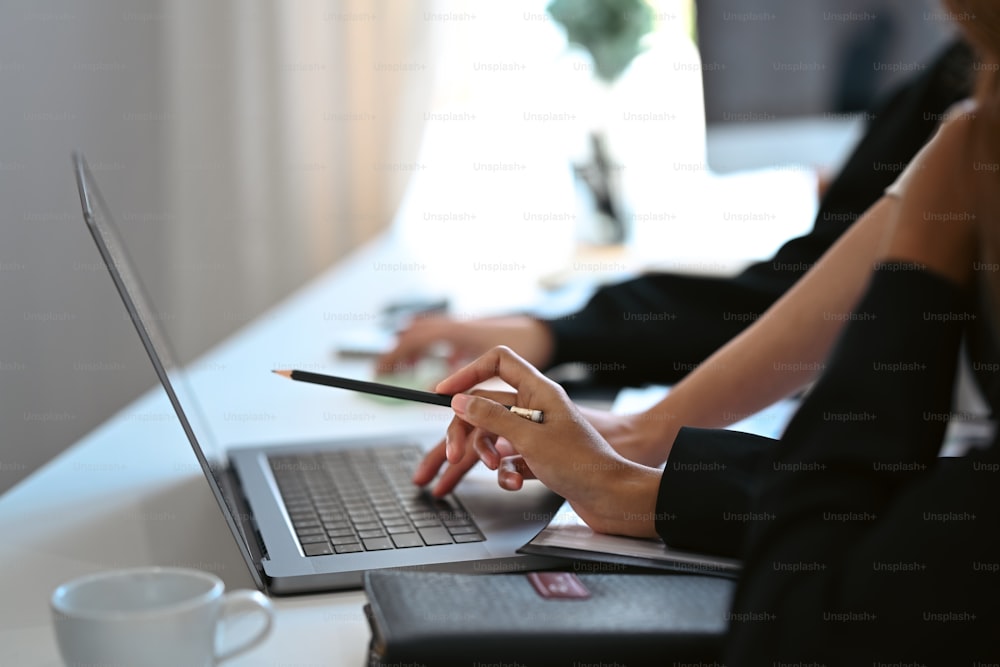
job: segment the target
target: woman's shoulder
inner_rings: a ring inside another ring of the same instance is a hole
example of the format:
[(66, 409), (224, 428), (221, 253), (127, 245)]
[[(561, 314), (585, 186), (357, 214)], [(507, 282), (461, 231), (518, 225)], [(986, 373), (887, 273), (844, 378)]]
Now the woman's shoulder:
[(950, 107), (944, 114), (940, 128), (932, 141), (947, 142), (952, 142), (959, 136), (971, 131), (975, 125), (978, 115), (978, 105), (975, 99), (969, 98), (958, 102)]
[(888, 196), (901, 198), (909, 183), (915, 179), (917, 172), (928, 169), (939, 170), (943, 175), (949, 173), (949, 165), (954, 165), (955, 161), (962, 159), (969, 148), (969, 140), (973, 134), (977, 107), (976, 101), (970, 98), (955, 103), (945, 112), (938, 130), (932, 138), (917, 154), (893, 184), (888, 187), (885, 192)]
[(959, 101), (950, 106), (943, 115), (943, 122), (946, 123), (957, 120), (974, 117), (978, 104), (976, 99), (970, 97)]

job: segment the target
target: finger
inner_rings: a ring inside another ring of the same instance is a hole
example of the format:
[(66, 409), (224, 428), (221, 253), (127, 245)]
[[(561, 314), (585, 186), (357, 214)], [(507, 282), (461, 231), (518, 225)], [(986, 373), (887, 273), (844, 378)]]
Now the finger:
[(429, 347), (445, 336), (447, 329), (441, 325), (440, 318), (433, 318), (429, 317), (416, 319), (408, 327), (397, 334), (394, 348), (378, 358), (376, 368), (379, 373), (392, 372), (412, 366), (420, 357), (424, 355)]
[(515, 455), (506, 457), (502, 459), (498, 468), (498, 482), (500, 486), (506, 490), (516, 491), (521, 489), (525, 479), (533, 479), (534, 476), (526, 462), (520, 455)]
[[(451, 404), (459, 421), (481, 429), (489, 433), (506, 438), (509, 442), (524, 443), (532, 433), (529, 429), (533, 426), (540, 426), (511, 412), (501, 404), (485, 398), (464, 394), (456, 394), (452, 399)], [(449, 444), (449, 461), (454, 461), (452, 450)]]
[(500, 346), (493, 348), (440, 382), (434, 390), (440, 393), (454, 394), (468, 390), (481, 382), (498, 376), (519, 391), (523, 385), (549, 382), (542, 374), (507, 347)]
[(472, 431), (471, 438), (473, 449), (477, 454), (479, 459), (491, 470), (496, 470), (501, 458), (495, 447), (495, 437), (491, 434), (477, 428)]
[(416, 362), (418, 357), (416, 353), (412, 353), (409, 349), (405, 349), (400, 347), (397, 347), (392, 350), (378, 357), (375, 362), (375, 371), (377, 375), (389, 375), (412, 368)]
[(449, 464), (436, 483), (432, 491), (432, 495), (439, 497), (446, 495), (451, 492), (464, 477), (467, 472), (479, 462), (479, 460), (475, 452), (470, 450), (467, 456), (459, 464)]
[(504, 405), (512, 405), (517, 403), (517, 394), (509, 391), (488, 390), (480, 389), (475, 389), (467, 393), (494, 401)]
[(411, 366), (417, 357), (417, 347), (408, 331), (404, 331), (397, 334), (393, 348), (379, 356), (376, 361), (376, 372), (380, 374), (395, 372), (401, 368)]
[(467, 422), (457, 417), (452, 419), (446, 429), (445, 444), (445, 448), (446, 458), (449, 463), (455, 464), (463, 459), (468, 448), (468, 436), (474, 426)]
[(415, 469), (412, 479), (413, 483), (419, 486), (423, 486), (429, 483), (436, 475), (442, 466), (446, 462), (445, 443), (444, 439), (435, 446), (435, 447), (428, 451)]
[(498, 438), (495, 442), (495, 447), (501, 458), (517, 454), (517, 453), (511, 443), (504, 438)]

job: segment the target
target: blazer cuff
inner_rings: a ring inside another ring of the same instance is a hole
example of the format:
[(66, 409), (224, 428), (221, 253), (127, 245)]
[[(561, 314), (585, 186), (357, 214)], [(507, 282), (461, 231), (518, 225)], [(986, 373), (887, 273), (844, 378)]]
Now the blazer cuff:
[(738, 431), (684, 427), (678, 433), (662, 475), (656, 506), (656, 529), (661, 538), (671, 547), (734, 557), (740, 555), (748, 523), (754, 520), (752, 509), (758, 486), (758, 468), (776, 442), (772, 439)]

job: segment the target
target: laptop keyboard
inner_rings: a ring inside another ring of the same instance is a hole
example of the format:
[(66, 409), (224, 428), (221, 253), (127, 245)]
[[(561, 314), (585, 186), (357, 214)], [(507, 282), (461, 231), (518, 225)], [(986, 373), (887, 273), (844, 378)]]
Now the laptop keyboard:
[(306, 556), (315, 556), (475, 542), (486, 539), (453, 494), (437, 500), (411, 483), (412, 473), (422, 454), (418, 447), (362, 449), (316, 453), (269, 456), (269, 463), (302, 550)]

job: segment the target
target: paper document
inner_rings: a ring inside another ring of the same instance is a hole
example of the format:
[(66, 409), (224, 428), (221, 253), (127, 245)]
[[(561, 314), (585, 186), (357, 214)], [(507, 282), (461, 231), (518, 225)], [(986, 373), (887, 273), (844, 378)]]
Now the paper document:
[(564, 503), (546, 527), (520, 550), (524, 553), (559, 556), (607, 564), (735, 575), (741, 567), (740, 560), (673, 549), (667, 546), (660, 539), (643, 539), (596, 533), (583, 522), (568, 503)]

